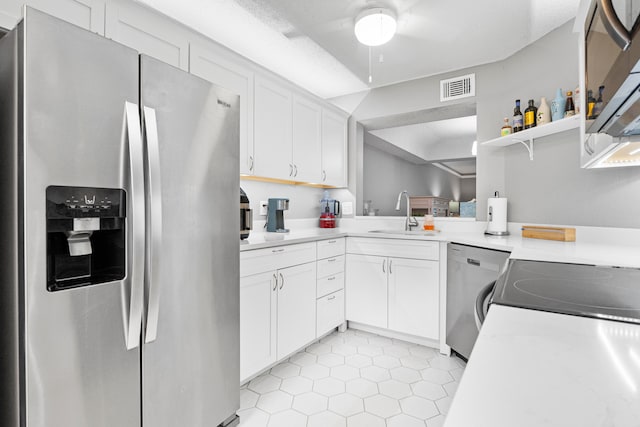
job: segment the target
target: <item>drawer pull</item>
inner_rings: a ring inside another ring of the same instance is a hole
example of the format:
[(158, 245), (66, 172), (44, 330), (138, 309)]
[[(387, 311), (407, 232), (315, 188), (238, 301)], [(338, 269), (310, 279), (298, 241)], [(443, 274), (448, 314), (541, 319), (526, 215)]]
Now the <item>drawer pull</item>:
[(328, 259), (327, 262), (334, 262), (338, 259), (335, 258), (331, 258), (333, 259)]
[(329, 244), (333, 244), (337, 242), (336, 240), (332, 240), (328, 241)]
[(331, 281), (336, 279), (336, 277), (334, 276), (330, 277), (326, 280)]
[(332, 296), (331, 296), (326, 300), (330, 301), (335, 299), (337, 297), (334, 295)]
[(274, 249), (273, 248), (272, 253), (274, 253), (284, 252), (286, 250), (283, 248), (279, 249)]

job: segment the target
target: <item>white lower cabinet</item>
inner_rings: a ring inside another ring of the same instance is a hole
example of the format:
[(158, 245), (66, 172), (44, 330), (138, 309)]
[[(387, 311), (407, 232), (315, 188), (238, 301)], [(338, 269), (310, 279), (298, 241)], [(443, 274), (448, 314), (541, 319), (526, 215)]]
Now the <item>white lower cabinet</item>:
[(276, 332), (277, 318), (277, 292), (274, 288), (276, 283), (276, 273), (268, 272), (240, 278), (240, 378), (244, 380), (257, 373), (277, 360), (276, 346), (277, 342)]
[[(347, 242), (346, 269), (346, 318), (350, 321), (432, 340), (439, 339), (439, 281), (438, 242), (427, 242), (358, 238), (349, 238)], [(397, 256), (383, 256), (379, 254), (388, 254)]]
[(313, 341), (316, 337), (316, 242), (240, 252), (241, 273), (240, 284), (240, 381), (244, 382), (279, 360)]
[(316, 336), (321, 337), (335, 328), (344, 323), (345, 319), (344, 280), (345, 260), (345, 238), (339, 238), (335, 239), (327, 240), (317, 242), (317, 255), (318, 253), (316, 290), (317, 296), (317, 311)]
[(348, 320), (382, 328), (387, 328), (387, 316), (388, 292), (386, 267), (387, 257), (352, 254), (347, 254), (346, 271), (346, 316)]
[(316, 262), (312, 262), (302, 265), (288, 268), (278, 271), (279, 282), (278, 286), (277, 333), (277, 359), (281, 359), (315, 339), (316, 335), (316, 290), (315, 286), (316, 268)]
[(388, 263), (388, 328), (392, 330), (435, 340), (439, 337), (439, 265), (437, 261), (394, 258), (389, 258)]
[(317, 299), (317, 326), (318, 336), (322, 335), (343, 323), (345, 318), (344, 290), (342, 289), (335, 292)]

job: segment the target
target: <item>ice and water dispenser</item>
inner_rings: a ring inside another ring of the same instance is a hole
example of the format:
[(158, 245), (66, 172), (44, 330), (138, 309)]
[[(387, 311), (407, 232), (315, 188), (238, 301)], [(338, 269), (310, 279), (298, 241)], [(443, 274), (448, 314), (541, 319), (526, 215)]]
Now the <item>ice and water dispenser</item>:
[(55, 291), (113, 281), (122, 280), (125, 275), (126, 238), (125, 227), (126, 218), (125, 191), (121, 189), (57, 186), (49, 186), (46, 191), (47, 241), (47, 290)]

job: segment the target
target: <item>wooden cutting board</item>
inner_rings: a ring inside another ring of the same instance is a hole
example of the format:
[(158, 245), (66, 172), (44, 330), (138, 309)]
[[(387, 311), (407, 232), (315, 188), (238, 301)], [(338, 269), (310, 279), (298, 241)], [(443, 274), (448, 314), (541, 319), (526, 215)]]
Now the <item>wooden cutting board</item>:
[(570, 242), (574, 242), (576, 238), (576, 232), (575, 228), (563, 227), (549, 227), (525, 225), (522, 228), (522, 237), (527, 238), (531, 238), (549, 240)]

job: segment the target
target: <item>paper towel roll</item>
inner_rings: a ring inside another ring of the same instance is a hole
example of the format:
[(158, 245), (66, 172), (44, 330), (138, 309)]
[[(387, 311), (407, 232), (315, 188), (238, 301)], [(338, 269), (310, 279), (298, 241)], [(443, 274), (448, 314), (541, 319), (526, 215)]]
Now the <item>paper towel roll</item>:
[(487, 222), (487, 228), (486, 233), (500, 235), (508, 234), (507, 227), (507, 198), (497, 197), (488, 199)]

